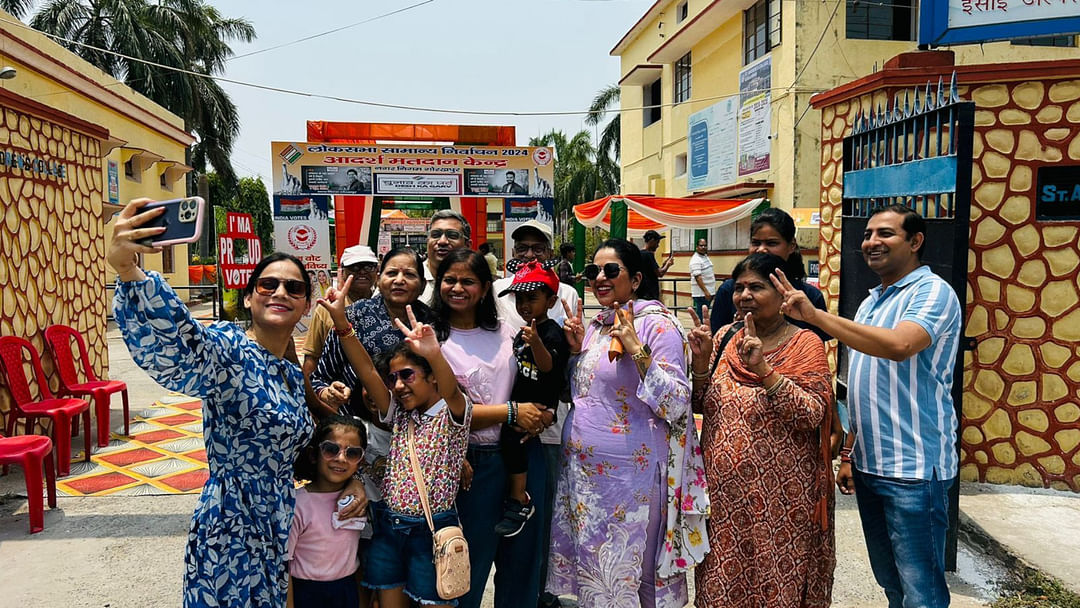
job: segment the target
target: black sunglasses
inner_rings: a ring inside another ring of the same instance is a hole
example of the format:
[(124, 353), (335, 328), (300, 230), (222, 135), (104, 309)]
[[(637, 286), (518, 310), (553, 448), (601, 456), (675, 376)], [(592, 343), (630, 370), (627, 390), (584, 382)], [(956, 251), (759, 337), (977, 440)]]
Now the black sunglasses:
[[(602, 269), (605, 277), (610, 280), (616, 278), (620, 273), (623, 267), (619, 263), (611, 262), (603, 265)], [(596, 264), (589, 264), (584, 267), (583, 272), (584, 277), (588, 280), (593, 281), (597, 279), (602, 268)]]
[(308, 296), (308, 289), (307, 285), (304, 281), (292, 279), (280, 279), (273, 277), (265, 277), (257, 280), (255, 286), (255, 291), (264, 296), (272, 296), (277, 290), (280, 284), (284, 284), (287, 294), (294, 298), (302, 298)]
[(433, 240), (437, 240), (445, 236), (448, 240), (455, 241), (463, 238), (463, 233), (457, 230), (449, 229), (450, 230), (437, 229), (433, 229), (428, 232), (428, 237)]
[(391, 372), (386, 375), (385, 379), (385, 383), (388, 388), (393, 388), (396, 384), (398, 379), (407, 384), (412, 384), (415, 380), (417, 376), (417, 370), (410, 368), (404, 368), (396, 372)]
[(376, 271), (378, 267), (377, 263), (367, 262), (362, 262), (355, 264), (345, 266), (346, 270), (351, 273), (368, 273)]
[(354, 446), (346, 447), (342, 446), (330, 440), (324, 440), (318, 445), (323, 458), (330, 459), (336, 458), (343, 449), (344, 455), (347, 461), (354, 463), (359, 462), (364, 453), (364, 448)]

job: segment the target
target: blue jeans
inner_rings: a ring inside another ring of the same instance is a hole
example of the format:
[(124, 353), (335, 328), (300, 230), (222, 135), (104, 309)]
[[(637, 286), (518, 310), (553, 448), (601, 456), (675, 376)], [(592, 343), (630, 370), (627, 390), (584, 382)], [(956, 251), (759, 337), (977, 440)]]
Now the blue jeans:
[(495, 565), (495, 608), (536, 607), (541, 589), (539, 552), (547, 549), (541, 539), (545, 517), (545, 498), (547, 481), (547, 468), (540, 441), (534, 438), (528, 442), (528, 471), (527, 488), (536, 510), (521, 532), (514, 537), (502, 538), (494, 534), (494, 527), (502, 517), (504, 502), (508, 487), (506, 470), (497, 444), (488, 446), (469, 445), (467, 457), (473, 469), (473, 480), (470, 489), (459, 491), (456, 503), (463, 530), (469, 545), (471, 572), (471, 590), (458, 601), (461, 608), (479, 608), (492, 565)]
[(890, 608), (944, 608), (950, 605), (950, 597), (945, 576), (945, 545), (948, 526), (948, 492), (956, 479), (938, 480), (936, 476), (929, 480), (887, 478), (861, 472), (855, 469), (853, 474), (858, 507), (871, 564), (876, 580), (884, 590)]
[[(403, 587), (406, 594), (419, 604), (456, 605), (457, 600), (444, 600), (439, 597), (436, 585), (436, 574), (432, 555), (433, 543), (432, 534), (424, 516), (413, 516), (396, 513), (386, 508), (384, 502), (372, 503), (371, 519), (374, 525), (374, 532), (368, 552), (368, 566), (363, 575), (363, 586), (376, 590)], [(452, 510), (433, 514), (432, 520), (436, 530), (459, 523), (457, 514)]]
[(702, 311), (704, 306), (711, 305), (710, 299), (705, 297), (692, 297), (693, 309), (700, 319), (702, 316)]

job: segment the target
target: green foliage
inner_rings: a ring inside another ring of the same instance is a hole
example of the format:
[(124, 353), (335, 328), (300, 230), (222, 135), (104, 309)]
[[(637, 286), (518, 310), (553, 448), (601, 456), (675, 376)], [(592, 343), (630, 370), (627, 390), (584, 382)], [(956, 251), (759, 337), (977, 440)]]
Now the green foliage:
[[(57, 41), (82, 58), (184, 119), (186, 128), (198, 136), (198, 140), (191, 152), (191, 162), (198, 172), (205, 173), (207, 163), (211, 164), (227, 183), (235, 183), (236, 177), (229, 159), (234, 141), (239, 134), (240, 122), (238, 110), (217, 82), (203, 76), (224, 73), (227, 60), (233, 55), (229, 41), (251, 42), (256, 36), (254, 27), (248, 20), (223, 17), (217, 9), (199, 0), (47, 0), (29, 21), (32, 28), (76, 42)], [(0, 0), (0, 6), (22, 18), (34, 3), (24, 0)], [(125, 57), (142, 60), (193, 72), (189, 74), (161, 68)]]
[(1030, 572), (992, 604), (992, 608), (1080, 608), (1080, 597), (1067, 589), (1059, 582), (1038, 572)]
[[(256, 233), (260, 239), (264, 255), (274, 251), (273, 228), (273, 220), (269, 193), (261, 178), (244, 177), (231, 188), (218, 173), (211, 172), (208, 176), (210, 203), (214, 206), (234, 212), (247, 213), (252, 216)], [(223, 230), (225, 226), (216, 226), (219, 232)]]
[(613, 114), (612, 118), (608, 121), (601, 132), (599, 141), (597, 145), (597, 151), (600, 156), (612, 158), (617, 161), (620, 157), (620, 148), (621, 142), (620, 133), (621, 125), (620, 112), (610, 113), (606, 111), (619, 106), (621, 90), (619, 84), (612, 84), (601, 89), (596, 95), (589, 109), (584, 122), (590, 126), (596, 126), (604, 123), (610, 114)]

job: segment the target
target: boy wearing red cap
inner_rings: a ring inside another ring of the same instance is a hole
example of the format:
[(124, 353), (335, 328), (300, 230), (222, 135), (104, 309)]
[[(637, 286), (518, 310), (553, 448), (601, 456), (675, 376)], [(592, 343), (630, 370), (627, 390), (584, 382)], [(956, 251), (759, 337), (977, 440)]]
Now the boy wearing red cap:
[[(520, 265), (516, 271), (511, 285), (500, 294), (514, 293), (516, 311), (526, 324), (514, 339), (514, 350), (517, 361), (517, 374), (511, 396), (511, 418), (519, 400), (543, 404), (554, 413), (565, 384), (565, 371), (569, 355), (569, 347), (563, 330), (558, 323), (548, 318), (548, 311), (556, 304), (559, 279), (552, 270), (534, 260)], [(524, 442), (527, 437), (509, 424), (504, 424), (501, 432), (500, 447), (509, 478), (509, 494), (506, 500), (503, 518), (494, 528), (499, 536), (512, 537), (519, 533), (536, 510), (526, 490), (528, 459)], [(508, 262), (508, 269), (513, 270), (515, 260)]]

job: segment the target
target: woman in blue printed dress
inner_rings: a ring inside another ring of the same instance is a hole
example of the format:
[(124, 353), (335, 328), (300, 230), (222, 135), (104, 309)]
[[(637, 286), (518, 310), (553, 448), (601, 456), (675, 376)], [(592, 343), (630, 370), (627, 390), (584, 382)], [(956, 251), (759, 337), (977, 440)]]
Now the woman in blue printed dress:
[[(276, 253), (260, 261), (243, 291), (245, 307), (251, 310), (252, 324), (248, 331), (232, 323), (217, 323), (207, 328), (192, 318), (186, 306), (158, 273), (144, 273), (137, 265), (137, 254), (161, 251), (135, 241), (160, 234), (164, 228), (139, 228), (162, 211), (138, 212), (149, 200), (140, 198), (126, 206), (117, 220), (107, 260), (118, 274), (113, 313), (135, 362), (166, 388), (201, 398), (209, 476), (193, 516), (185, 558), (184, 606), (188, 608), (215, 606), (280, 608), (286, 605), (287, 582), (285, 554), (294, 505), (292, 473), (295, 457), (311, 436), (314, 424), (305, 402), (304, 379), (292, 349), (292, 329), (310, 305), (312, 286), (301, 262), (292, 256)], [(355, 481), (344, 491), (359, 498), (356, 508), (342, 515), (360, 511), (365, 503), (362, 486)]]

